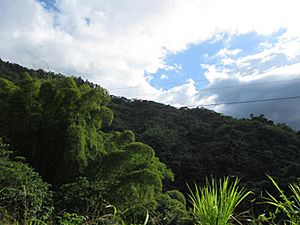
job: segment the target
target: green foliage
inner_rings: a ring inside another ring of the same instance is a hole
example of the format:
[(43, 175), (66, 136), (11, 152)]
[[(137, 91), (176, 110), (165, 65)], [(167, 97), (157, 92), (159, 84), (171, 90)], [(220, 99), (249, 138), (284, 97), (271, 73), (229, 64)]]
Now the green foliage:
[[(1, 143), (0, 160), (0, 214), (4, 223), (18, 223), (37, 224), (50, 218), (52, 211), (50, 188), (30, 166), (32, 166), (47, 182), (51, 183), (56, 194), (56, 214), (61, 215), (59, 224), (187, 224), (191, 222), (187, 212), (185, 197), (177, 189), (187, 193), (186, 182), (190, 183), (195, 180), (199, 184), (203, 183), (203, 178), (212, 175), (218, 177), (233, 175), (240, 177), (248, 187), (258, 192), (270, 188), (279, 191), (280, 196), (268, 195), (270, 205), (278, 207), (276, 211), (257, 219), (257, 223), (276, 221), (283, 212), (292, 224), (299, 211), (299, 184), (291, 184), (289, 190), (294, 196), (286, 199), (277, 185), (270, 186), (265, 180), (264, 173), (269, 173), (276, 179), (280, 179), (281, 185), (285, 186), (300, 176), (300, 135), (284, 124), (276, 125), (262, 115), (240, 120), (233, 119), (203, 108), (190, 109), (184, 108), (179, 109), (152, 102), (113, 97), (113, 102), (109, 104), (110, 97), (106, 90), (81, 78), (65, 77), (40, 70), (36, 71), (27, 69), (14, 64), (5, 63), (0, 60), (0, 135), (22, 157), (13, 157), (8, 148)], [(250, 193), (237, 187), (237, 179), (231, 186), (227, 177), (223, 182), (214, 180), (201, 189), (196, 186), (196, 193), (190, 193), (190, 199), (194, 204), (194, 215), (197, 219), (208, 218), (219, 224), (231, 222), (234, 217), (230, 215), (243, 198)], [(164, 162), (176, 173), (174, 184), (174, 175)], [(28, 161), (29, 166), (23, 162), (25, 157)], [(203, 209), (207, 210), (199, 217)], [(114, 116), (110, 107), (115, 111)]]
[(80, 225), (85, 224), (86, 220), (87, 222), (87, 217), (78, 215), (75, 213), (67, 213), (65, 212), (59, 219), (59, 223), (57, 224), (62, 225)]
[(111, 127), (105, 129), (114, 131), (133, 130), (136, 135), (136, 140), (147, 144), (153, 148), (161, 161), (171, 168), (175, 175), (175, 183), (167, 183), (167, 189), (178, 189), (184, 193), (188, 193), (186, 183), (192, 184), (195, 180), (199, 184), (205, 184), (205, 177), (223, 177), (231, 175), (241, 178), (241, 184), (258, 193), (268, 189), (275, 189), (265, 179), (265, 174), (271, 174), (274, 178), (279, 179), (284, 188), (297, 177), (300, 177), (300, 136), (294, 130), (283, 124), (275, 124), (261, 115), (252, 117), (248, 119), (234, 119), (204, 108), (177, 108), (145, 100), (131, 100), (124, 98), (113, 97), (109, 105), (114, 112), (115, 118)]
[(0, 211), (0, 215), (1, 215), (7, 218), (0, 218), (0, 220), (17, 221), (23, 222), (37, 218), (41, 219), (44, 221), (51, 219), (53, 209), (52, 202), (52, 194), (49, 190), (49, 185), (42, 181), (41, 177), (31, 168), (27, 164), (17, 161), (11, 156), (12, 152), (9, 149), (8, 145), (4, 145), (0, 138)]
[(189, 215), (183, 202), (185, 203), (185, 199), (183, 195), (180, 192), (176, 191), (172, 191), (165, 194), (160, 195), (160, 196), (158, 200), (158, 206), (156, 212), (156, 217), (154, 217), (154, 224), (162, 224), (166, 225), (177, 224), (186, 224), (190, 221)]
[[(118, 206), (122, 210), (127, 210), (125, 216), (134, 218), (134, 222), (141, 221), (144, 217), (147, 210), (151, 212), (155, 211), (157, 204), (157, 195), (162, 192), (162, 181), (165, 179), (173, 179), (173, 175), (171, 171), (155, 157), (154, 150), (145, 144), (133, 142), (129, 144), (125, 145), (122, 144), (122, 148), (103, 157), (103, 160), (98, 175), (98, 179), (105, 180), (110, 184), (106, 199), (111, 203)], [(132, 140), (131, 135), (129, 135), (131, 141)]]
[[(157, 158), (153, 149), (145, 144), (135, 141), (135, 135), (131, 130), (107, 132), (107, 128), (113, 120), (113, 114), (108, 105), (110, 98), (106, 90), (98, 86), (78, 78), (57, 76), (45, 73), (45, 77), (42, 76), (42, 71), (34, 71), (24, 68), (7, 64), (0, 61), (0, 72), (4, 72), (0, 79), (0, 135), (17, 150), (17, 154), (26, 157), (28, 161), (41, 175), (44, 179), (53, 185), (53, 189), (56, 193), (55, 207), (55, 213), (61, 216), (60, 223), (95, 223), (117, 223), (154, 223), (155, 219), (168, 217), (168, 221), (179, 221), (181, 216), (186, 214), (183, 196), (178, 193), (163, 194), (163, 182), (173, 181), (173, 173)], [(109, 204), (113, 204), (118, 213), (112, 214), (106, 211), (111, 209)], [(158, 217), (158, 210), (163, 208), (164, 216)], [(12, 168), (13, 172), (18, 171)], [(11, 182), (4, 178), (9, 183)]]
[(14, 84), (7, 80), (3, 79), (0, 80), (1, 91), (0, 92), (0, 133), (14, 148), (19, 150), (19, 154), (24, 155), (46, 180), (54, 184), (60, 184), (74, 180), (78, 175), (82, 174), (89, 162), (95, 160), (99, 154), (104, 154), (104, 146), (103, 135), (99, 131), (103, 123), (106, 125), (110, 124), (113, 118), (111, 110), (106, 106), (110, 99), (108, 93), (103, 89), (99, 87), (91, 87), (85, 84), (78, 86), (74, 78), (59, 77), (59, 79), (43, 80), (34, 79), (27, 73), (25, 73), (22, 80)]
[(99, 181), (90, 181), (84, 177), (79, 177), (75, 182), (67, 184), (62, 185), (56, 195), (56, 211), (60, 212), (66, 209), (70, 212), (75, 212), (81, 215), (87, 216), (91, 219), (95, 219), (103, 215), (106, 207), (108, 205), (104, 198), (103, 199), (105, 188), (104, 183)]
[(232, 220), (237, 220), (234, 215), (234, 211), (237, 207), (251, 192), (247, 191), (243, 188), (238, 187), (239, 180), (235, 179), (232, 184), (228, 177), (219, 181), (212, 179), (210, 184), (207, 178), (206, 185), (199, 189), (195, 183), (195, 191), (190, 190), (189, 198), (193, 207), (192, 213), (196, 220), (197, 224), (206, 225), (222, 225), (231, 224)]
[[(268, 176), (272, 183), (275, 187), (279, 193), (279, 198), (274, 197), (273, 195), (268, 192), (267, 193), (268, 197), (264, 197), (264, 201), (263, 203), (271, 205), (276, 207), (276, 209), (274, 213), (268, 218), (266, 217), (267, 222), (269, 220), (274, 221), (278, 218), (275, 217), (280, 217), (280, 213), (284, 215), (283, 219), (285, 224), (297, 225), (300, 224), (300, 183), (298, 179), (298, 183), (293, 183), (289, 184), (289, 188), (291, 192), (292, 196), (287, 196), (284, 192), (278, 185), (272, 177)], [(280, 218), (279, 221), (280, 223)]]
[(186, 206), (186, 200), (183, 194), (177, 190), (170, 190), (172, 191), (167, 191), (166, 194), (168, 195), (173, 199), (175, 199), (181, 203), (185, 206)]

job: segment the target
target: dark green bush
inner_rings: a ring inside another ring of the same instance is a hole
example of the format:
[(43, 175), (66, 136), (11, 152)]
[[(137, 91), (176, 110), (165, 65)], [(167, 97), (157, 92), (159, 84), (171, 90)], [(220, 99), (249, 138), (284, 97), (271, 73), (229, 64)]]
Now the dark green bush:
[(49, 190), (49, 185), (43, 181), (39, 175), (30, 167), (25, 163), (17, 160), (23, 159), (19, 157), (12, 158), (12, 153), (9, 149), (9, 146), (3, 143), (0, 138), (0, 217), (1, 215), (0, 221), (8, 218), (12, 218), (16, 221), (20, 221), (21, 222), (29, 219), (36, 218), (46, 221), (50, 220), (53, 209), (52, 204), (52, 194)]
[(100, 182), (96, 181), (90, 181), (84, 177), (79, 177), (75, 182), (63, 185), (59, 190), (56, 196), (56, 201), (58, 213), (66, 208), (70, 212), (79, 214), (87, 216), (91, 218), (97, 218), (104, 214), (103, 209), (108, 205), (103, 198), (104, 184)]
[(158, 201), (158, 206), (156, 212), (157, 216), (156, 217), (157, 222), (153, 224), (176, 225), (190, 224), (190, 220), (188, 212), (186, 209), (184, 196), (178, 191), (171, 191), (165, 194), (161, 194)]

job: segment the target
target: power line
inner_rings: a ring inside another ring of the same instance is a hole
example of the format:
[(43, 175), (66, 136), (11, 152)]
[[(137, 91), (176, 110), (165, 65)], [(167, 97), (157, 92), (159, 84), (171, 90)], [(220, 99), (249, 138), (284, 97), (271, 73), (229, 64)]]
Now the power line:
[[(149, 87), (144, 85), (142, 86), (137, 85), (137, 86), (124, 87), (118, 88), (112, 88), (108, 90), (116, 90), (131, 89), (141, 88), (144, 87)], [(181, 84), (184, 82), (172, 82), (168, 83), (159, 83), (155, 85), (165, 86), (172, 85)], [(198, 80), (194, 80), (195, 83), (203, 82), (207, 82), (209, 80), (205, 79), (200, 79)]]
[[(206, 88), (200, 90), (212, 89), (216, 89), (231, 88), (236, 87), (253, 86), (266, 84), (273, 83), (280, 83), (284, 82), (299, 81), (300, 79), (289, 79), (291, 80), (287, 80), (269, 81), (252, 84), (243, 85), (227, 86), (229, 87), (212, 88)], [(117, 88), (112, 88), (108, 90), (120, 90), (133, 89), (147, 87), (149, 86), (142, 85), (138, 85), (136, 86), (125, 87)], [(168, 83), (159, 83), (155, 85), (165, 86), (172, 85), (181, 84), (184, 82), (172, 82)], [(195, 83), (205, 82), (209, 81), (206, 79), (201, 79), (197, 80), (194, 80)]]
[[(243, 85), (239, 85), (227, 86), (220, 87), (204, 88), (199, 90), (201, 93), (201, 91), (214, 90), (227, 89), (236, 88), (240, 88), (252, 86), (268, 85), (269, 84), (280, 83), (296, 81), (300, 81), (300, 79), (289, 79), (291, 80), (286, 80), (270, 81), (263, 82), (250, 84)], [(154, 96), (158, 94), (144, 94), (142, 95), (137, 95), (131, 98), (137, 97), (150, 96)]]
[(293, 99), (299, 99), (300, 97), (300, 96), (292, 96), (288, 97), (284, 97), (274, 98), (264, 99), (254, 100), (240, 101), (224, 102), (208, 104), (201, 105), (185, 106), (186, 107), (191, 107), (189, 108), (198, 107), (207, 107), (211, 106), (226, 105), (244, 104), (251, 103), (265, 102), (272, 101), (286, 100)]
[(300, 79), (289, 79), (291, 80), (286, 80), (270, 81), (262, 82), (250, 84), (242, 85), (237, 85), (221, 87), (210, 88), (206, 88), (200, 89), (200, 91), (205, 90), (209, 90), (222, 89), (239, 88), (251, 86), (258, 86), (268, 84), (277, 83), (281, 83), (295, 81), (300, 81)]

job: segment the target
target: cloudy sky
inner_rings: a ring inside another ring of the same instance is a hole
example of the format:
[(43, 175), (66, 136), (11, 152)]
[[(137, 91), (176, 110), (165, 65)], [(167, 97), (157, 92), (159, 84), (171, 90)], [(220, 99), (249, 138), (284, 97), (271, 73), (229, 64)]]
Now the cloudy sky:
[(111, 94), (133, 98), (154, 100), (179, 107), (184, 106), (192, 107), (204, 106), (222, 113), (238, 117), (248, 117), (251, 112), (256, 115), (263, 114), (277, 122), (284, 122), (300, 130), (300, 15), (299, 11), (300, 3), (296, 0), (143, 0), (0, 0), (0, 59), (36, 69), (41, 68), (69, 75), (81, 76), (108, 89)]

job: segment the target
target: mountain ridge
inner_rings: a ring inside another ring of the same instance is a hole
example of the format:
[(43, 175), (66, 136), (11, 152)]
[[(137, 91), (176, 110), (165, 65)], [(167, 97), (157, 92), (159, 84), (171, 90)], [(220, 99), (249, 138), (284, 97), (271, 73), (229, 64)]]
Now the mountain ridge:
[[(116, 131), (133, 130), (138, 141), (144, 142), (154, 148), (160, 159), (172, 169), (175, 174), (175, 183), (169, 184), (169, 188), (178, 188), (186, 193), (186, 184), (195, 181), (203, 182), (204, 178), (211, 176), (222, 177), (228, 175), (240, 177), (249, 187), (255, 190), (265, 189), (265, 174), (269, 174), (279, 179), (285, 185), (300, 176), (300, 138), (297, 132), (285, 124), (277, 124), (261, 115), (256, 116), (252, 115), (247, 119), (237, 119), (203, 108), (177, 108), (152, 101), (140, 100), (132, 100), (121, 97), (112, 96), (112, 100), (108, 105), (114, 113), (113, 125), (104, 127), (104, 131)], [(26, 72), (39, 79), (63, 78), (63, 75), (41, 70), (33, 70), (11, 63), (0, 61), (0, 77), (7, 78), (17, 81), (22, 79), (22, 74)], [(79, 77), (75, 78), (77, 83), (86, 83), (91, 86), (96, 85)]]

